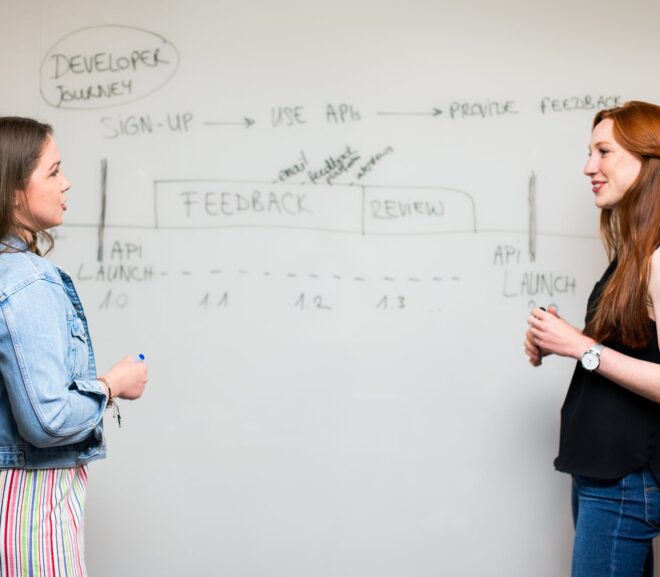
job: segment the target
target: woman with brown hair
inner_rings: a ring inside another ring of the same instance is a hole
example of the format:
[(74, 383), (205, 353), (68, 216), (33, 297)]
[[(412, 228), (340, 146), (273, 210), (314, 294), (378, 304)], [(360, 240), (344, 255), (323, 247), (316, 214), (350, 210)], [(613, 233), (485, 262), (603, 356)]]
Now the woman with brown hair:
[(629, 102), (621, 107), (600, 111), (594, 119), (585, 174), (590, 178), (596, 206), (601, 209), (601, 231), (610, 264), (589, 298), (584, 332), (579, 330), (557, 316), (555, 311), (536, 308), (529, 315), (525, 351), (532, 365), (539, 366), (544, 355), (555, 354), (578, 360), (561, 414), (560, 446), (555, 468), (573, 475), (573, 511), (576, 531), (573, 554), (573, 577), (653, 576), (651, 540), (660, 533), (660, 350), (659, 346), (660, 296), (660, 107), (646, 102)]
[(46, 239), (53, 246), (47, 230), (62, 224), (70, 185), (61, 168), (61, 159), (50, 126), (28, 118), (0, 117), (0, 576), (5, 577), (23, 577), (29, 575), (44, 577), (84, 577), (83, 516), (88, 463), (106, 456), (102, 414), (119, 398), (135, 399), (141, 396), (147, 379), (147, 366), (128, 355), (102, 375), (97, 373), (85, 313), (70, 276), (40, 254), (39, 239)]

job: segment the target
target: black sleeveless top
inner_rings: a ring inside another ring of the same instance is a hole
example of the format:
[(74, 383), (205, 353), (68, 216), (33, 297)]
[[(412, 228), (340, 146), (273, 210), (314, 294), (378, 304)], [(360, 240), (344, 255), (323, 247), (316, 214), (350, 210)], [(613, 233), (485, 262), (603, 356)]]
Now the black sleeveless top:
[[(578, 360), (561, 413), (561, 426), (559, 454), (555, 461), (555, 466), (559, 471), (602, 479), (618, 479), (648, 463), (656, 479), (660, 480), (660, 404), (646, 399), (614, 383), (596, 372), (585, 371)], [(602, 344), (629, 356), (660, 364), (660, 353), (655, 322), (649, 319), (651, 336), (648, 346), (643, 349), (631, 349), (616, 342), (607, 341)], [(587, 313), (587, 320), (606, 283), (617, 265), (614, 260), (594, 288), (589, 298)]]

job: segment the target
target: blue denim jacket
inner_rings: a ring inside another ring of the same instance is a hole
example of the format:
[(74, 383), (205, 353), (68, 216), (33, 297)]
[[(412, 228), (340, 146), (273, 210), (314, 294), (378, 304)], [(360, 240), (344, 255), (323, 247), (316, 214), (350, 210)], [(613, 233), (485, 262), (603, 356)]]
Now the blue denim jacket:
[(25, 250), (25, 244), (13, 238), (4, 241), (22, 251), (0, 253), (0, 468), (17, 467), (35, 469), (77, 466), (106, 456), (102, 418), (107, 401), (104, 388), (97, 379), (93, 352), (84, 311), (70, 277), (49, 261)]

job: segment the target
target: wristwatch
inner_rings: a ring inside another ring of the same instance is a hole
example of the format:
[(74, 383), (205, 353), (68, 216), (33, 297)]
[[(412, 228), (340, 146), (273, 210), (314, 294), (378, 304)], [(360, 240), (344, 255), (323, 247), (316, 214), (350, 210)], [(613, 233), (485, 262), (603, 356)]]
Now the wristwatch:
[(604, 347), (601, 343), (596, 343), (589, 348), (581, 357), (581, 364), (584, 369), (591, 372), (595, 370), (599, 367), (600, 361), (600, 354)]

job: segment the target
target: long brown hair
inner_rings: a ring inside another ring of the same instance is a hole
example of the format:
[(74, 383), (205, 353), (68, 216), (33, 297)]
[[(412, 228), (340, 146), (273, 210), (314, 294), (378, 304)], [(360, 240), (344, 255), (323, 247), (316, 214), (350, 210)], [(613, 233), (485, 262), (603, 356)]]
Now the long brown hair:
[(615, 208), (602, 210), (600, 223), (601, 233), (610, 260), (616, 259), (617, 264), (590, 316), (584, 332), (598, 341), (613, 340), (632, 348), (641, 348), (648, 345), (651, 334), (648, 311), (648, 289), (651, 259), (654, 252), (660, 245), (660, 106), (644, 102), (630, 101), (619, 107), (598, 112), (593, 120), (593, 129), (602, 121), (609, 118), (613, 121), (613, 135), (618, 144), (641, 159), (641, 169), (639, 175)]
[(16, 207), (27, 205), (26, 192), (29, 180), (37, 165), (47, 140), (54, 133), (51, 126), (29, 118), (7, 116), (0, 118), (0, 252), (12, 249), (6, 244), (6, 239), (12, 235), (21, 237), (28, 242), (28, 249), (40, 255), (38, 245), (40, 237), (48, 244), (47, 252), (53, 247), (52, 237), (45, 231), (30, 228), (16, 218)]

